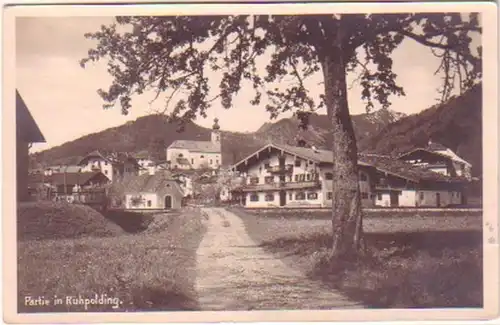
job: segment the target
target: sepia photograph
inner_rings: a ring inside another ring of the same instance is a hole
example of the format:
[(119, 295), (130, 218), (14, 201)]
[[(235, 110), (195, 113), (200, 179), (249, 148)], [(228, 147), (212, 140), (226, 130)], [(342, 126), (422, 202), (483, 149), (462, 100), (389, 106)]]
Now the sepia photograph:
[(472, 4), (426, 3), (220, 4), (33, 6), (15, 5), (4, 9), (4, 171), (4, 318), (5, 322), (116, 321), (138, 317), (155, 321), (231, 321), (324, 320), (473, 319), (498, 317), (497, 167), (497, 8), (493, 3), (479, 2)]

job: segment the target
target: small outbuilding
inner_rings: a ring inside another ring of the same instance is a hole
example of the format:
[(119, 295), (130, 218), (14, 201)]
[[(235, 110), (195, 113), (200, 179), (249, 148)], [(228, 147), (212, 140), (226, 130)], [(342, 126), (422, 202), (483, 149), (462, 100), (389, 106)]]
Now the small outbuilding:
[(125, 208), (128, 210), (168, 210), (179, 209), (182, 207), (184, 194), (179, 182), (172, 178), (171, 174), (167, 172), (158, 172), (153, 175), (147, 174), (136, 176), (128, 181), (125, 188)]

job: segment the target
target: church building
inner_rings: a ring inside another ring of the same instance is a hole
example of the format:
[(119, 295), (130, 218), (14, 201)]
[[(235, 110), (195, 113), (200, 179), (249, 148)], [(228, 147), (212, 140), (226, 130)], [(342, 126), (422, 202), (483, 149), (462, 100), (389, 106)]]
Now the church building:
[(210, 169), (218, 169), (222, 164), (221, 141), (220, 127), (217, 119), (215, 117), (212, 129), (210, 141), (177, 140), (172, 143), (166, 150), (166, 157), (169, 162), (172, 169), (180, 169), (184, 170), (195, 169), (201, 169), (205, 168)]

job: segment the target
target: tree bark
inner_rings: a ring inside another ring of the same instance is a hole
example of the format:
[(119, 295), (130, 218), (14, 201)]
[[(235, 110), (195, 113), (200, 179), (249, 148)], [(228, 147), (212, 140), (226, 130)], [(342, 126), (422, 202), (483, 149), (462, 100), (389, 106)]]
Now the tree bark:
[(362, 217), (360, 191), (358, 179), (357, 152), (357, 146), (353, 127), (348, 108), (345, 61), (342, 54), (341, 41), (342, 37), (339, 25), (336, 37), (329, 51), (324, 53), (322, 60), (322, 68), (324, 76), (325, 96), (325, 103), (330, 121), (333, 138), (332, 153), (333, 151), (332, 217), (333, 239), (332, 256), (339, 257), (354, 256), (359, 252), (362, 233)]

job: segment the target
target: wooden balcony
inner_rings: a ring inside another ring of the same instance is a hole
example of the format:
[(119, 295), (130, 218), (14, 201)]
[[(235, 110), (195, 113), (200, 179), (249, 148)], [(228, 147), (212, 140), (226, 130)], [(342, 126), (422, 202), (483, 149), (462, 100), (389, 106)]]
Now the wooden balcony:
[(284, 166), (275, 165), (277, 166), (271, 166), (267, 168), (267, 170), (269, 173), (276, 174), (288, 174), (293, 172), (293, 166), (292, 164), (288, 164)]
[(242, 186), (241, 190), (245, 192), (264, 191), (280, 190), (293, 189), (302, 189), (317, 188), (321, 187), (321, 183), (318, 181), (303, 181), (301, 182), (272, 182), (264, 184), (247, 184)]

